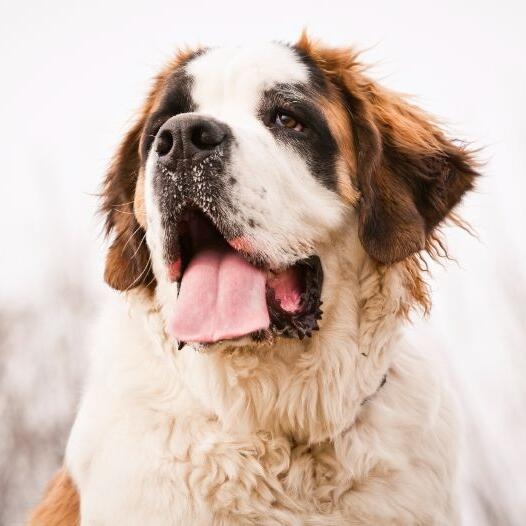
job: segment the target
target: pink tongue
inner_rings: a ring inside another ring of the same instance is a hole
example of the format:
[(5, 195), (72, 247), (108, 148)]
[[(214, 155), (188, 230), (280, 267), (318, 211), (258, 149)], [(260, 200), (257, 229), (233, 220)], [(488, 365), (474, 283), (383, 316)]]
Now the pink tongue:
[(168, 332), (179, 341), (207, 343), (239, 337), (261, 329), (268, 328), (270, 321), (266, 301), (265, 287), (266, 279), (265, 274), (249, 263), (234, 251), (225, 247), (212, 247), (200, 251), (193, 257), (184, 273), (174, 311), (168, 325)]

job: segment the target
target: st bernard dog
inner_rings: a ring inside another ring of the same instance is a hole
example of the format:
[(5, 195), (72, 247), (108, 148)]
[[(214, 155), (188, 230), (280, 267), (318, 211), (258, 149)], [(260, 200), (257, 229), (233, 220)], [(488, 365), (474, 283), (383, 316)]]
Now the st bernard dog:
[(104, 280), (121, 293), (102, 315), (94, 333), (92, 365), (66, 451), (64, 466), (29, 520), (31, 526), (308, 525), (453, 525), (459, 522), (455, 488), (457, 425), (452, 397), (425, 348), (411, 349), (399, 334), (413, 307), (429, 308), (421, 256), (441, 252), (438, 227), (473, 184), (478, 172), (473, 155), (461, 143), (449, 139), (430, 116), (369, 78), (352, 50), (325, 47), (303, 35), (295, 45), (276, 43), (252, 47), (208, 48), (182, 52), (158, 75), (137, 120), (119, 147), (104, 182), (102, 207), (111, 239)]

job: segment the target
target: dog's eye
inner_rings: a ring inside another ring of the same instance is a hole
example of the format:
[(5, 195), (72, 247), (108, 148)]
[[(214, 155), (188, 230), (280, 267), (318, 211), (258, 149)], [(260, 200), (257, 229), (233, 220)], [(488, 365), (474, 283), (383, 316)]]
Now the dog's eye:
[(292, 129), (296, 131), (302, 132), (304, 129), (304, 125), (295, 118), (288, 114), (284, 112), (277, 112), (275, 118), (274, 122), (276, 126), (281, 127)]

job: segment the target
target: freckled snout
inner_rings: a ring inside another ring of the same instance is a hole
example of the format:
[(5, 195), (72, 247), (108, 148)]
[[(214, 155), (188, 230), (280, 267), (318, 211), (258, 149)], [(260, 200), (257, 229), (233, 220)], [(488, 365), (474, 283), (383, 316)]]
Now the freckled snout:
[(234, 229), (225, 219), (232, 209), (231, 198), (231, 188), (228, 183), (230, 154), (233, 132), (228, 125), (210, 116), (188, 112), (171, 117), (161, 127), (157, 133), (152, 148), (155, 165), (152, 175), (152, 184), (164, 231), (164, 248), (166, 261), (170, 262), (177, 261), (179, 254), (177, 239), (181, 223), (189, 210), (199, 210), (215, 222), (223, 225), (223, 236), (230, 238), (239, 236), (239, 229)]
[(229, 126), (211, 117), (189, 113), (174, 116), (167, 120), (159, 130), (156, 137), (155, 150), (159, 157), (159, 161), (168, 167), (172, 167), (179, 160), (191, 161), (199, 163), (212, 153), (225, 145), (232, 135)]

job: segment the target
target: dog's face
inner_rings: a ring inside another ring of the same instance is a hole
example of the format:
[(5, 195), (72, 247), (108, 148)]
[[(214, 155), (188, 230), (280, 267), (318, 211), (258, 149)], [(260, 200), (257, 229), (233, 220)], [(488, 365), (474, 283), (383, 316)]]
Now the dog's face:
[(326, 261), (339, 258), (333, 241), (346, 231), (357, 230), (364, 254), (382, 264), (394, 264), (422, 249), (433, 230), (471, 186), (475, 175), (469, 154), (447, 140), (424, 114), (365, 78), (350, 52), (320, 48), (303, 38), (296, 46), (273, 44), (252, 48), (207, 49), (181, 55), (159, 75), (139, 120), (127, 136), (106, 179), (104, 207), (108, 228), (117, 234), (107, 260), (106, 281), (123, 291), (138, 286), (161, 289), (168, 330), (177, 340), (208, 344), (224, 340), (257, 341), (274, 336), (303, 338), (318, 328), (325, 271), (335, 271)]
[(323, 86), (317, 86), (306, 63), (290, 48), (275, 44), (253, 49), (216, 49), (203, 52), (189, 59), (170, 76), (154, 112), (150, 116), (143, 130), (141, 153), (144, 165), (146, 231), (157, 277), (181, 282), (170, 329), (179, 340), (209, 342), (238, 337), (253, 333), (260, 338), (269, 327), (286, 335), (302, 337), (316, 327), (323, 274), (316, 250), (341, 220), (344, 207), (338, 195), (336, 168), (339, 150), (319, 103)]

